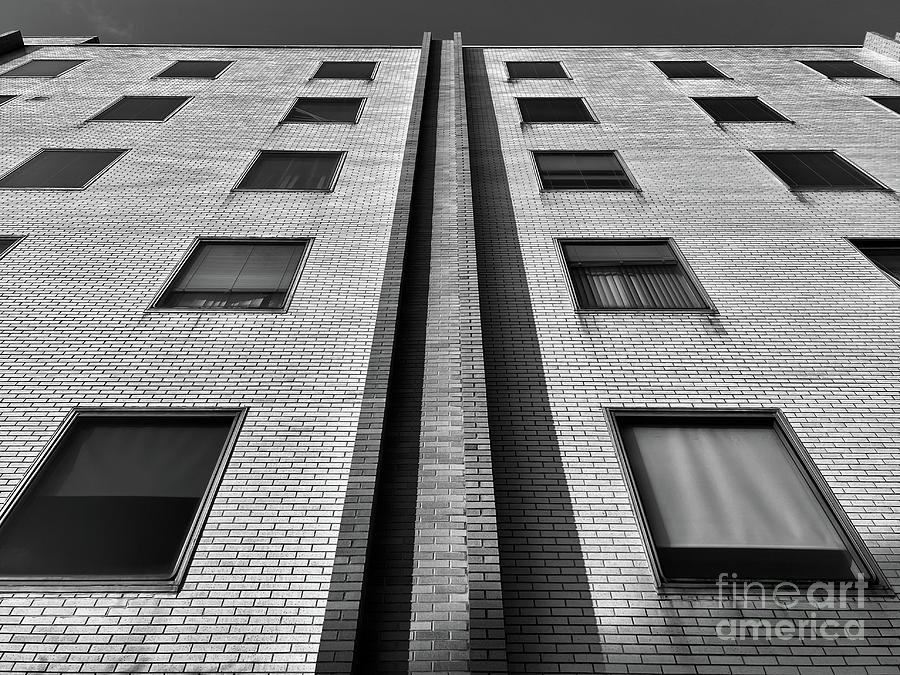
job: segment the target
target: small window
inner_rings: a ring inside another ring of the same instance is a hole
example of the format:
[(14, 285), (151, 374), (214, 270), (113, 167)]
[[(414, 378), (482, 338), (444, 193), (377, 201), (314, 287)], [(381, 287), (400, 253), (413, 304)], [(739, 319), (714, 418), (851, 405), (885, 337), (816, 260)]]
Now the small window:
[(85, 62), (84, 60), (64, 60), (42, 59), (35, 59), (3, 73), (0, 76), (5, 77), (44, 77), (49, 78), (56, 77), (68, 71)]
[(605, 241), (575, 241), (562, 243), (562, 249), (579, 309), (588, 310), (615, 310), (707, 309), (708, 306), (667, 240), (609, 240)]
[(185, 547), (198, 528), (239, 415), (234, 412), (226, 414), (78, 414), (53, 447), (0, 526), (0, 576), (7, 581), (49, 580), (63, 583), (101, 581), (172, 582), (190, 553)]
[(535, 152), (534, 155), (542, 187), (546, 190), (632, 190), (636, 189), (634, 185), (614, 152)]
[(560, 62), (556, 61), (515, 61), (506, 63), (509, 76), (512, 79), (568, 79), (568, 76)]
[(871, 99), (872, 100), (886, 108), (900, 115), (900, 96), (872, 96)]
[(235, 190), (327, 191), (333, 188), (343, 156), (343, 152), (262, 151)]
[(814, 189), (863, 190), (882, 190), (886, 189), (869, 176), (855, 167), (833, 151), (768, 151), (755, 153), (759, 159), (793, 190)]
[(175, 308), (205, 310), (263, 310), (284, 309), (308, 243), (304, 241), (258, 241), (200, 241), (156, 305), (157, 308)]
[(819, 487), (773, 415), (717, 415), (699, 416), (615, 414), (626, 463), (663, 580), (678, 582), (712, 582), (722, 574), (753, 580), (855, 580), (858, 574), (872, 579), (824, 494), (826, 487)]
[(0, 95), (0, 106), (1, 106), (6, 103), (15, 98), (16, 98), (16, 95)]
[(159, 122), (164, 121), (189, 100), (189, 97), (173, 96), (125, 96), (111, 106), (95, 116), (91, 120), (102, 121), (150, 121)]
[(0, 188), (40, 188), (77, 189), (86, 187), (126, 151), (118, 150), (42, 150), (23, 164), (0, 178)]
[(369, 61), (324, 61), (319, 67), (314, 76), (317, 79), (361, 79), (370, 80), (374, 78), (377, 62)]
[(787, 122), (787, 119), (755, 97), (699, 97), (693, 99), (701, 108), (717, 122)]
[(594, 122), (593, 117), (582, 99), (573, 97), (548, 97), (544, 98), (517, 98), (523, 123), (571, 123)]
[(174, 63), (161, 72), (155, 77), (162, 78), (202, 78), (213, 79), (218, 77), (232, 62), (228, 61), (196, 60), (179, 60)]
[(727, 76), (706, 61), (654, 61), (653, 63), (670, 79), (728, 79)]
[(894, 239), (878, 239), (874, 240), (853, 240), (852, 243), (878, 268), (896, 284), (900, 287), (900, 240)]
[(884, 78), (887, 77), (855, 62), (847, 60), (814, 60), (812, 61), (801, 61), (801, 63), (815, 70), (828, 78)]
[(297, 99), (288, 114), (281, 123), (328, 123), (332, 122), (351, 123), (357, 122), (363, 102), (362, 98), (301, 98)]
[(5, 237), (0, 237), (0, 257), (11, 247), (19, 240), (17, 238)]

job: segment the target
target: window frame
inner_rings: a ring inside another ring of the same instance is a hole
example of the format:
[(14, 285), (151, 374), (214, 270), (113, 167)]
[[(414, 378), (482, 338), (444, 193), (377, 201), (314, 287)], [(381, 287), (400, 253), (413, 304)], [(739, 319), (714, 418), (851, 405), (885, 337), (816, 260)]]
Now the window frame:
[(900, 116), (900, 111), (893, 110), (876, 99), (879, 98), (895, 98), (900, 100), (900, 95), (868, 95), (864, 97), (876, 104), (880, 108), (899, 116)]
[[(827, 148), (825, 149), (795, 149), (789, 150), (777, 149), (773, 150), (757, 149), (748, 149), (748, 151), (755, 160), (792, 193), (829, 192), (882, 192), (891, 193), (895, 191), (878, 180), (868, 172), (836, 150)], [(821, 153), (832, 153), (864, 175), (876, 185), (872, 186), (835, 187), (831, 186), (803, 187), (793, 187), (785, 181), (771, 168), (761, 158), (758, 153), (769, 154)]]
[[(259, 192), (292, 193), (327, 194), (334, 192), (348, 155), (349, 150), (288, 150), (258, 149), (229, 192), (236, 193), (255, 193)], [(340, 155), (330, 184), (327, 189), (295, 189), (273, 188), (239, 188), (241, 183), (259, 159), (264, 153), (332, 153)]]
[(553, 63), (558, 63), (564, 74), (562, 77), (514, 77), (510, 75), (509, 68), (509, 63), (528, 62), (528, 61), (504, 61), (507, 74), (507, 82), (514, 82), (530, 80), (572, 80), (574, 79), (565, 65), (563, 61), (559, 60), (553, 61), (530, 61), (532, 63), (538, 62)]
[(865, 259), (866, 263), (877, 270), (880, 274), (900, 289), (900, 279), (896, 278), (871, 259), (860, 246), (868, 243), (897, 242), (896, 248), (900, 248), (900, 238), (886, 237), (844, 237), (845, 241), (851, 245), (856, 251), (860, 255)]
[[(662, 571), (644, 507), (627, 456), (619, 425), (620, 419), (640, 417), (679, 420), (695, 418), (709, 418), (759, 420), (771, 421), (772, 427), (784, 445), (789, 457), (795, 464), (849, 552), (871, 577), (867, 582), (867, 593), (894, 593), (886, 583), (886, 577), (839, 502), (813, 459), (792, 427), (783, 411), (778, 408), (659, 408), (609, 407), (604, 408), (604, 413), (634, 518), (637, 524), (658, 592), (665, 594), (704, 594), (721, 592), (714, 579), (668, 580)], [(769, 592), (776, 589), (780, 581), (760, 580), (746, 580), (760, 585)], [(807, 587), (818, 582), (785, 579), (801, 588)]]
[[(556, 194), (577, 193), (639, 193), (643, 191), (625, 162), (619, 150), (554, 150), (528, 149), (531, 156), (532, 169), (536, 178), (540, 193)], [(622, 168), (632, 185), (628, 188), (573, 188), (569, 189), (551, 188), (545, 188), (542, 181), (537, 160), (538, 154), (612, 154)]]
[[(354, 125), (358, 124), (361, 118), (363, 111), (367, 104), (368, 98), (359, 96), (296, 96), (289, 104), (285, 112), (278, 123), (278, 126), (297, 124), (347, 124)], [(287, 119), (296, 104), (300, 99), (317, 99), (322, 100), (337, 99), (360, 100), (355, 118), (352, 122), (344, 121), (334, 121), (330, 120), (322, 121), (307, 120), (299, 121), (292, 121)]]
[[(59, 77), (93, 59), (67, 59), (63, 58), (49, 59), (32, 58), (25, 62), (16, 66), (11, 69), (0, 74), (0, 78), (25, 78), (48, 79), (54, 79)], [(55, 75), (22, 75), (8, 74), (32, 61), (79, 61)]]
[[(227, 61), (218, 59), (175, 59), (167, 64), (163, 69), (150, 77), (150, 79), (181, 80), (216, 80), (232, 67), (236, 61), (231, 59)], [(168, 76), (162, 74), (177, 63), (184, 62), (196, 62), (198, 61), (223, 62), (228, 63), (214, 76)]]
[[(686, 80), (729, 80), (733, 82), (734, 78), (726, 74), (715, 65), (709, 61), (704, 59), (669, 59), (667, 60), (650, 60), (650, 62), (666, 79), (671, 81)], [(671, 77), (657, 64), (664, 63), (667, 61), (684, 63), (689, 62), (703, 62), (719, 73), (719, 77), (698, 77), (694, 76), (688, 77)]]
[(41, 148), (36, 151), (7, 171), (0, 174), (0, 181), (13, 173), (20, 168), (45, 151), (86, 152), (109, 152), (116, 151), (121, 153), (117, 157), (82, 186), (78, 187), (9, 187), (0, 185), (0, 190), (30, 190), (53, 191), (83, 191), (89, 187), (130, 152), (131, 148), (64, 148), (53, 147), (49, 148)]
[[(806, 60), (797, 59), (797, 63), (820, 76), (832, 81), (847, 80), (875, 80), (882, 79), (891, 80), (894, 79), (876, 71), (872, 68), (852, 59), (804, 59)], [(875, 74), (875, 76), (868, 76), (838, 75), (832, 76), (826, 75), (809, 64), (816, 62), (833, 62), (838, 61), (849, 63), (853, 63)]]
[[(578, 315), (637, 313), (651, 312), (656, 314), (664, 313), (717, 315), (719, 312), (711, 298), (705, 290), (673, 238), (664, 236), (662, 237), (599, 237), (595, 238), (577, 237), (555, 237), (554, 242), (574, 311)], [(564, 249), (565, 244), (611, 244), (619, 242), (636, 243), (666, 243), (669, 247), (694, 289), (707, 306), (702, 308), (584, 308), (580, 307)]]
[[(317, 62), (313, 71), (307, 81), (324, 80), (346, 80), (368, 82), (374, 81), (376, 78), (381, 65), (381, 61), (374, 59), (370, 61), (346, 60), (342, 61), (338, 61), (326, 59), (322, 59)], [(317, 77), (316, 75), (321, 68), (326, 63), (343, 63), (341, 62), (358, 63), (375, 63), (374, 67), (370, 76), (365, 78), (359, 77)]]
[[(517, 109), (519, 113), (520, 125), (524, 127), (536, 125), (565, 124), (599, 124), (597, 117), (586, 99), (581, 96), (517, 96), (515, 99)], [(580, 101), (590, 118), (589, 120), (567, 121), (553, 120), (555, 121), (543, 121), (531, 122), (525, 120), (521, 104), (521, 100), (550, 99), (558, 99), (570, 100), (575, 99)]]
[[(91, 122), (134, 123), (142, 123), (159, 124), (167, 121), (194, 99), (194, 96), (167, 96), (169, 95), (158, 96), (150, 94), (146, 95), (140, 94), (129, 94), (121, 96), (112, 103), (96, 113), (86, 121)], [(164, 119), (158, 120), (109, 119), (97, 119), (98, 116), (111, 109), (126, 98), (183, 98), (185, 100), (169, 113)]]
[(0, 527), (4, 524), (56, 451), (79, 417), (232, 417), (233, 421), (216, 464), (180, 551), (173, 575), (170, 579), (160, 579), (144, 575), (122, 576), (98, 575), (28, 576), (0, 576), (0, 590), (18, 592), (177, 592), (183, 584), (210, 513), (213, 502), (220, 487), (227, 467), (249, 410), (245, 407), (75, 407), (69, 411), (14, 488), (0, 510)]
[[(191, 240), (188, 247), (174, 266), (146, 309), (144, 313), (245, 314), (280, 314), (287, 313), (303, 274), (315, 237), (311, 236), (302, 237), (228, 236), (206, 236), (198, 235)], [(304, 244), (305, 247), (293, 279), (285, 296), (284, 306), (276, 308), (267, 308), (245, 309), (237, 308), (209, 309), (182, 307), (164, 307), (158, 306), (171, 285), (202, 243), (277, 243)]]
[[(768, 104), (758, 96), (690, 96), (691, 101), (717, 125), (728, 124), (779, 124), (784, 123), (795, 124), (796, 122), (788, 118), (779, 111)], [(719, 121), (698, 102), (698, 99), (729, 99), (727, 98), (753, 99), (763, 107), (781, 118), (777, 120), (736, 120)]]

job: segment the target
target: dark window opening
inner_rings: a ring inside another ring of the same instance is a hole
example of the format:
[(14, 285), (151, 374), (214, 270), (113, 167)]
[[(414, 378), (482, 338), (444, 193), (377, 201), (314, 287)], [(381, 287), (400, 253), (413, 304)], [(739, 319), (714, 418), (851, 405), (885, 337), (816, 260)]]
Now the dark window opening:
[(855, 62), (847, 60), (814, 60), (810, 61), (800, 61), (805, 65), (817, 71), (823, 75), (830, 78), (884, 78), (887, 77)]
[(703, 79), (720, 78), (727, 79), (727, 76), (706, 61), (655, 61), (653, 62), (669, 79)]
[(177, 96), (126, 96), (91, 119), (105, 121), (164, 121), (189, 99), (189, 97)]
[(68, 71), (85, 62), (84, 60), (35, 59), (1, 74), (0, 77), (56, 77)]
[(130, 416), (81, 414), (74, 420), (0, 527), (0, 577), (127, 577), (157, 580), (172, 580), (202, 501), (208, 492), (234, 421), (234, 415), (178, 415)]
[(308, 152), (264, 151), (259, 156), (239, 184), (235, 190), (303, 190), (326, 191), (332, 189), (343, 154), (339, 152)]
[(296, 100), (292, 108), (282, 123), (304, 122), (332, 122), (355, 123), (359, 115), (363, 100), (362, 98), (301, 98)]
[(667, 240), (641, 240), (637, 241), (615, 240), (611, 241), (591, 241), (563, 242), (562, 249), (579, 308), (588, 310), (611, 309), (708, 309), (707, 305)]
[(174, 63), (161, 72), (155, 77), (162, 78), (207, 78), (212, 79), (217, 77), (227, 67), (233, 62), (229, 61), (197, 60), (179, 60)]
[(582, 98), (554, 97), (546, 98), (517, 98), (523, 122), (528, 123), (568, 123), (595, 122)]
[(863, 172), (855, 167), (833, 151), (771, 151), (755, 153), (764, 164), (768, 167), (792, 189), (841, 189), (884, 190), (885, 188)]
[(718, 122), (785, 122), (789, 120), (755, 97), (698, 97), (693, 99), (705, 112)]
[(900, 287), (900, 240), (894, 239), (885, 239), (881, 240), (857, 240), (851, 241), (868, 259), (895, 283)]
[(0, 188), (83, 188), (114, 162), (126, 150), (44, 150), (0, 179)]
[(506, 63), (509, 76), (512, 79), (569, 79), (561, 63), (557, 61), (515, 61)]
[(900, 96), (872, 96), (871, 99), (872, 100), (886, 108), (900, 115)]
[(0, 237), (0, 257), (8, 249), (14, 244), (15, 244), (18, 238)]
[(351, 61), (325, 61), (319, 67), (313, 78), (324, 79), (364, 79), (369, 80), (373, 79), (377, 63), (368, 61), (363, 62)]
[(614, 152), (535, 152), (534, 154), (543, 190), (634, 190), (635, 187)]
[(0, 95), (0, 106), (1, 106), (6, 103), (15, 98), (16, 98), (16, 95)]
[(250, 310), (281, 309), (285, 307), (288, 296), (298, 272), (306, 247), (306, 242), (224, 241), (201, 241), (180, 270), (156, 306), (160, 308), (180, 308), (210, 310)]

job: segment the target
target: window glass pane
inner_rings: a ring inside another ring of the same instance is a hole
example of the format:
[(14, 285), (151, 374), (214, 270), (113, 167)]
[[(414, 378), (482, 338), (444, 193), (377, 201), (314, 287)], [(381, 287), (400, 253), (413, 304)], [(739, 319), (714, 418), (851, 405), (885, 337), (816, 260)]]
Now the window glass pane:
[(44, 150), (10, 173), (0, 179), (0, 187), (7, 188), (82, 188), (120, 156), (125, 150)]
[(838, 155), (830, 151), (798, 151), (796, 152), (756, 152), (757, 156), (790, 187), (797, 189), (885, 189), (879, 184)]
[(0, 76), (5, 77), (55, 77), (67, 71), (84, 62), (84, 60), (64, 60), (36, 59), (3, 73)]
[(869, 258), (872, 262), (897, 283), (900, 284), (900, 241), (896, 240), (883, 240), (879, 241), (855, 241), (854, 243), (861, 252)]
[(0, 575), (93, 576), (147, 575), (161, 579), (172, 578), (184, 543), (223, 449), (234, 418), (229, 416), (101, 417), (79, 416), (0, 529)]
[(739, 122), (788, 121), (784, 117), (754, 97), (701, 97), (693, 100), (718, 122)]
[(364, 62), (348, 61), (325, 61), (320, 66), (314, 76), (316, 78), (360, 79), (372, 79), (377, 63), (369, 61)]
[(551, 153), (534, 153), (543, 189), (635, 189), (614, 153)]
[(724, 78), (726, 76), (706, 61), (655, 61), (653, 62), (669, 79), (696, 78)]
[(874, 96), (870, 98), (883, 106), (896, 113), (900, 114), (900, 96)]
[(815, 61), (801, 61), (806, 65), (831, 78), (840, 77), (875, 78), (883, 78), (886, 77), (861, 65), (853, 61), (833, 60), (817, 60)]
[(556, 61), (518, 61), (514, 62), (507, 62), (507, 66), (509, 77), (513, 79), (562, 78), (567, 78), (565, 71), (560, 63)]
[(341, 152), (262, 152), (236, 189), (241, 190), (329, 190), (334, 180), (341, 158)]
[(771, 420), (758, 422), (736, 419), (658, 420), (622, 419), (619, 426), (630, 468), (663, 572), (667, 578), (714, 579), (720, 574), (736, 572), (741, 578), (814, 579), (854, 579), (854, 561), (820, 499), (816, 495)]
[(2, 105), (6, 103), (16, 97), (15, 95), (0, 95), (0, 105)]
[(184, 77), (188, 78), (192, 77), (197, 78), (216, 78), (232, 61), (185, 60), (179, 60), (160, 73), (157, 77), (170, 78)]
[(283, 122), (347, 122), (352, 123), (356, 121), (362, 102), (362, 98), (298, 98)]
[(15, 238), (0, 238), (0, 256), (10, 247), (17, 241)]
[(594, 121), (582, 99), (575, 98), (552, 97), (554, 98), (519, 98), (518, 101), (523, 121), (529, 123), (555, 122), (559, 123), (576, 122), (590, 122)]
[(113, 120), (154, 121), (163, 121), (188, 100), (188, 97), (168, 96), (127, 96), (97, 115), (92, 119), (109, 121)]

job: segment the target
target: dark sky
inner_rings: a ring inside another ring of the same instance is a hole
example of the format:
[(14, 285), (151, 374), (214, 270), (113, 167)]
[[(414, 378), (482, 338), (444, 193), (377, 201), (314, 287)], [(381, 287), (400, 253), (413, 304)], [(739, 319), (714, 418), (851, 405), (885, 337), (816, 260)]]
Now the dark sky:
[(450, 37), (453, 30), (461, 30), (466, 44), (861, 44), (867, 29), (893, 36), (900, 28), (900, 0), (0, 0), (0, 32), (17, 28), (27, 35), (99, 35), (102, 42), (273, 44), (419, 44), (423, 30), (432, 30), (436, 37)]

